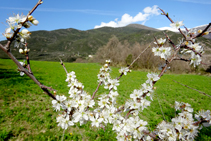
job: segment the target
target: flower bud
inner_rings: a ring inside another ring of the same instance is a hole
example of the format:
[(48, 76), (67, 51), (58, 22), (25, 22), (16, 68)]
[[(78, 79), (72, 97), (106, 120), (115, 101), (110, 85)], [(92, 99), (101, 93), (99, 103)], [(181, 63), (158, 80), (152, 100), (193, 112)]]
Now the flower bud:
[(19, 53), (21, 54), (25, 54), (24, 53), (23, 49), (19, 49)]
[(24, 43), (24, 38), (22, 38), (21, 37), (20, 42)]
[(29, 34), (30, 32), (26, 29), (24, 29), (20, 32), (23, 34)]
[(23, 29), (19, 34), (23, 37), (21, 38), (28, 39), (29, 38), (31, 33), (26, 29)]
[(204, 32), (203, 35), (208, 35), (210, 33), (208, 32)]
[(187, 40), (185, 43), (186, 46), (189, 44)]
[(25, 53), (28, 52), (27, 48), (25, 48), (24, 51)]
[(38, 20), (34, 20), (33, 19), (32, 24), (37, 25), (38, 25), (39, 21)]
[(104, 67), (107, 68), (108, 68), (108, 64), (105, 64)]
[(29, 14), (28, 19), (30, 22), (34, 20), (32, 19), (34, 19), (32, 15), (30, 15)]
[(202, 33), (202, 30), (198, 30), (198, 33)]

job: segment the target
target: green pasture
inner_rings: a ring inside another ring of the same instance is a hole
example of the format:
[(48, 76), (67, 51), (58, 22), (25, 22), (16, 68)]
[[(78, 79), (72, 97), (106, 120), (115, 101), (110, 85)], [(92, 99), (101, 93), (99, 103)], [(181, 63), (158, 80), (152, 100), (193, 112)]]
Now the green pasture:
[[(61, 128), (57, 126), (56, 120), (57, 112), (53, 110), (51, 102), (53, 100), (41, 90), (29, 77), (25, 75), (22, 78), (17, 71), (16, 65), (10, 60), (4, 59), (0, 59), (0, 140), (46, 140), (48, 141), (61, 140), (63, 132)], [(156, 89), (154, 93), (153, 100), (150, 107), (146, 109), (141, 113), (140, 117), (148, 122), (150, 131), (156, 128), (154, 127), (164, 119), (168, 121), (175, 116), (174, 103), (176, 101), (189, 103), (194, 109), (194, 113), (201, 109), (207, 110), (211, 110), (211, 98), (191, 89), (174, 82), (173, 80), (189, 86), (205, 93), (211, 95), (211, 77), (207, 76), (187, 74), (173, 74), (167, 73), (155, 84)], [(68, 89), (67, 84), (65, 81), (66, 77), (64, 69), (59, 62), (31, 61), (31, 67), (35, 76), (40, 82), (57, 90), (57, 94), (68, 96)], [(115, 134), (112, 130), (112, 126), (108, 125), (105, 130), (91, 127), (90, 122), (81, 127), (79, 125), (69, 128), (65, 131), (64, 140), (115, 140)], [(76, 71), (77, 79), (84, 84), (86, 90), (90, 95), (94, 92), (98, 84), (97, 81), (97, 74), (101, 66), (100, 64), (92, 63), (64, 63), (68, 71)], [(146, 81), (148, 72), (137, 71), (133, 71), (126, 76), (123, 76), (120, 80), (120, 85), (118, 88), (119, 96), (117, 101), (119, 105), (123, 104), (134, 89), (139, 89), (142, 83)], [(196, 140), (211, 140), (211, 127), (200, 130), (199, 136)], [(119, 77), (118, 68), (112, 68), (112, 78)], [(101, 85), (97, 94), (101, 94), (106, 92)], [(164, 113), (162, 115), (161, 108)]]

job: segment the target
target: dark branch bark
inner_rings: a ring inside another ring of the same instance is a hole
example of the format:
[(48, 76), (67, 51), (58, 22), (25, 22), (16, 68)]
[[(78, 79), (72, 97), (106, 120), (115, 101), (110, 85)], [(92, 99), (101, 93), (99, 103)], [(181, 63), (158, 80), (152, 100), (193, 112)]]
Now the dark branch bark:
[(176, 51), (176, 47), (172, 40), (171, 40), (165, 32), (163, 32), (171, 45), (173, 46)]
[(193, 38), (196, 38), (201, 37), (208, 29), (211, 25), (211, 23), (209, 23), (207, 27), (200, 33)]
[(60, 59), (60, 63), (63, 67), (66, 73), (67, 74), (68, 74), (67, 70), (64, 64), (60, 58), (58, 59)]

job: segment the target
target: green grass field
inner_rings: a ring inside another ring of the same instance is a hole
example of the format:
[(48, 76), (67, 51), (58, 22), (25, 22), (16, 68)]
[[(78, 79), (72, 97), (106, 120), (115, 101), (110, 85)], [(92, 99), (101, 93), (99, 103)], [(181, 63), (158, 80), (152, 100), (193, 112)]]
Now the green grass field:
[[(53, 100), (45, 94), (35, 83), (26, 76), (21, 77), (17, 71), (16, 65), (10, 60), (0, 59), (0, 136), (0, 140), (56, 140), (61, 140), (63, 132), (61, 128), (57, 127), (56, 120), (58, 113), (53, 110), (51, 102)], [(211, 77), (206, 76), (183, 74), (184, 75), (174, 74), (165, 74), (155, 85), (156, 89), (154, 93), (154, 100), (149, 108), (145, 109), (141, 115), (141, 118), (149, 123), (149, 129), (153, 130), (158, 123), (165, 119), (169, 121), (175, 115), (174, 104), (175, 100), (191, 104), (195, 111), (202, 109), (211, 110), (211, 98), (191, 89), (185, 87), (173, 81), (174, 80), (211, 95)], [(57, 94), (65, 95), (68, 96), (68, 89), (67, 84), (65, 81), (66, 77), (64, 69), (59, 62), (31, 61), (32, 70), (35, 76), (40, 82), (57, 90)], [(112, 130), (112, 125), (107, 126), (105, 131), (101, 129), (92, 128), (89, 122), (81, 127), (79, 125), (67, 129), (64, 136), (65, 140), (115, 140), (115, 134)], [(77, 79), (85, 85), (85, 91), (91, 94), (94, 92), (97, 86), (97, 74), (101, 66), (101, 65), (94, 63), (64, 63), (68, 71), (76, 71)], [(119, 105), (123, 104), (126, 99), (129, 98), (129, 94), (135, 89), (139, 89), (142, 83), (146, 82), (147, 76), (146, 77), (147, 72), (136, 71), (132, 71), (132, 73), (122, 77), (120, 80), (120, 85), (118, 88), (119, 96), (117, 101)], [(200, 131), (199, 136), (196, 140), (211, 140), (211, 128), (209, 127)], [(112, 68), (112, 73), (113, 79), (119, 75), (118, 68)], [(105, 91), (101, 86), (97, 94), (101, 94)], [(163, 118), (160, 105), (164, 114)]]

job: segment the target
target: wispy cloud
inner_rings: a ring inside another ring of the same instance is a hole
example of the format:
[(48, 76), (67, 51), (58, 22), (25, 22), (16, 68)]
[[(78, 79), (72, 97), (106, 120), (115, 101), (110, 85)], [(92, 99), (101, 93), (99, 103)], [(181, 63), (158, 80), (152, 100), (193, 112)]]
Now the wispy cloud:
[(13, 10), (17, 10), (30, 11), (32, 9), (26, 8), (22, 8), (8, 7), (0, 7), (0, 9)]
[[(118, 16), (118, 14), (114, 11), (104, 11), (100, 10), (88, 9), (64, 9), (48, 8), (40, 8), (36, 9), (36, 11), (47, 12), (76, 12), (89, 14), (102, 15), (107, 15)], [(15, 10), (25, 11), (29, 11), (32, 9), (27, 8), (23, 8), (9, 7), (0, 7), (0, 9)]]
[(204, 4), (211, 4), (211, 1), (209, 0), (175, 0), (173, 1), (178, 1), (191, 3)]
[(126, 14), (122, 15), (121, 20), (117, 20), (119, 19), (117, 18), (113, 21), (108, 22), (108, 23), (103, 22), (102, 21), (100, 25), (97, 25), (93, 28), (98, 28), (106, 26), (113, 27), (120, 27), (125, 26), (132, 23), (138, 22), (142, 22), (143, 25), (148, 19), (149, 21), (150, 16), (155, 15), (159, 15), (159, 10), (157, 5), (152, 6), (154, 7), (148, 7), (144, 8), (143, 12), (144, 13), (140, 12), (135, 16), (134, 17), (129, 15), (130, 14), (124, 13)]

